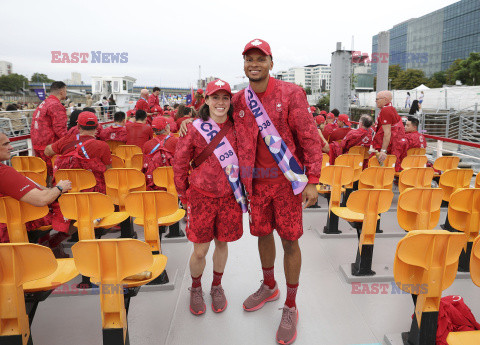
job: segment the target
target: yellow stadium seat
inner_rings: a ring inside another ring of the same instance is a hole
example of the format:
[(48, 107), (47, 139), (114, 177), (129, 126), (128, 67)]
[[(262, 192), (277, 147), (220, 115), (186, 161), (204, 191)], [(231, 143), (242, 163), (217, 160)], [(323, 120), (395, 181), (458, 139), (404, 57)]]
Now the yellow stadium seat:
[(358, 189), (392, 189), (393, 181), (395, 174), (394, 168), (386, 167), (370, 167), (361, 172)]
[(479, 172), (476, 176), (475, 181), (475, 188), (480, 188), (480, 174)]
[(0, 245), (0, 299), (2, 306), (0, 309), (0, 344), (20, 344), (25, 345), (33, 343), (30, 332), (29, 319), (27, 315), (25, 302), (23, 285), (28, 282), (43, 278), (54, 273), (57, 267), (57, 263), (53, 254), (49, 248), (38, 245), (26, 243), (5, 243)]
[(335, 165), (345, 166), (349, 166), (353, 168), (354, 170), (354, 174), (353, 178), (352, 183), (351, 183), (345, 187), (347, 188), (353, 188), (353, 182), (358, 181), (360, 177), (360, 175), (363, 169), (363, 160), (364, 162), (363, 156), (362, 156), (358, 154), (352, 154), (348, 153), (350, 154), (343, 154), (339, 156), (335, 159)]
[(119, 157), (114, 154), (111, 155), (112, 159), (112, 167), (115, 168), (125, 168), (125, 163), (123, 159)]
[[(320, 183), (316, 186), (316, 188), (318, 193), (321, 194), (329, 194), (330, 192), (330, 190), (324, 185)], [(326, 153), (322, 153), (322, 172), (325, 167), (330, 165), (329, 159), (330, 161), (329, 155)]]
[(368, 147), (362, 146), (354, 146), (350, 148), (348, 152), (350, 154), (358, 154), (365, 158), (363, 159), (368, 159), (369, 156)]
[(395, 168), (395, 164), (397, 159), (395, 155), (387, 155), (387, 157), (381, 166), (376, 156), (373, 156), (369, 158), (368, 163), (368, 167), (382, 166), (387, 167), (391, 167)]
[[(146, 243), (132, 239), (116, 239), (114, 240), (87, 240), (76, 243), (72, 248), (75, 262), (81, 274), (88, 277), (100, 286), (100, 299), (102, 318), (102, 328), (104, 344), (129, 344), (127, 315), (131, 297), (135, 296), (138, 292), (138, 287), (147, 283), (155, 278), (164, 270), (167, 260), (164, 255), (158, 255), (155, 262)], [(149, 278), (136, 281), (128, 281), (128, 278), (143, 272), (150, 272)]]
[(121, 145), (125, 145), (125, 143), (121, 141), (113, 140), (107, 140), (106, 142), (109, 146), (110, 150), (112, 154), (115, 154), (116, 148)]
[(58, 169), (54, 174), (55, 181), (66, 180), (70, 180), (72, 183), (72, 188), (69, 192), (73, 193), (82, 191), (83, 190), (91, 188), (96, 186), (96, 180), (94, 174), (90, 171), (82, 169)]
[(41, 186), (46, 187), (46, 180), (44, 179), (42, 174), (34, 172), (26, 171), (22, 171), (19, 173), (28, 178), (37, 184)]
[(476, 330), (478, 331), (466, 331), (454, 332), (450, 332), (447, 337), (447, 344), (450, 345), (476, 345), (480, 344), (480, 330)]
[(459, 271), (464, 272), (468, 272), (470, 269), (470, 259), (473, 242), (479, 234), (480, 226), (480, 189), (475, 189), (458, 189), (451, 195), (448, 210), (448, 215), (449, 221), (453, 228), (464, 233), (467, 237), (467, 242), (460, 257), (459, 266)]
[(451, 169), (444, 172), (441, 176), (439, 182), (439, 186), (444, 192), (443, 196), (443, 200), (449, 202), (451, 194), (460, 188), (469, 188), (471, 180), (473, 176), (473, 169)]
[(327, 224), (324, 228), (323, 232), (329, 234), (337, 234), (342, 232), (338, 230), (338, 216), (332, 213), (332, 207), (339, 207), (341, 202), (342, 186), (348, 185), (353, 181), (354, 171), (353, 167), (347, 166), (334, 165), (332, 166), (328, 166), (323, 169), (322, 170), (319, 182), (325, 185), (330, 185), (330, 191), (329, 210)]
[(414, 168), (410, 168), (406, 170), (401, 171), (399, 177), (399, 192), (402, 193), (405, 189), (410, 188), (425, 188), (430, 187), (434, 174), (433, 168), (429, 167), (426, 168), (422, 167), (419, 168), (415, 167)]
[(124, 163), (124, 168), (134, 168), (138, 170), (142, 170), (143, 166), (143, 156), (141, 148), (135, 145), (121, 145), (116, 148), (115, 155), (123, 159)]
[(407, 156), (414, 155), (425, 155), (426, 153), (426, 148), (411, 148), (407, 150)]
[(403, 169), (407, 169), (415, 167), (426, 167), (427, 161), (428, 161), (426, 156), (424, 155), (409, 155), (405, 157), (404, 157), (401, 163), (402, 170)]
[(434, 170), (439, 170), (443, 172), (447, 170), (454, 169), (458, 168), (459, 160), (460, 162), (460, 157), (454, 156), (443, 156), (436, 159), (433, 165)]
[(59, 200), (61, 211), (64, 217), (68, 219), (73, 219), (78, 221), (74, 224), (78, 228), (79, 240), (95, 239), (94, 227), (109, 228), (118, 224), (128, 218), (128, 213), (124, 212), (114, 212), (114, 206), (111, 198), (103, 194), (95, 192), (84, 192), (82, 193), (68, 193), (63, 195)]
[[(333, 207), (332, 211), (342, 218), (345, 214), (347, 220), (356, 217), (355, 214), (359, 214), (363, 217), (361, 233), (359, 237), (359, 244), (355, 263), (351, 264), (352, 275), (358, 276), (373, 275), (376, 273), (371, 269), (372, 262), (374, 242), (377, 225), (378, 215), (389, 210), (393, 197), (393, 193), (391, 190), (379, 189), (364, 189), (353, 192), (348, 199), (346, 208), (342, 208)], [(343, 209), (345, 212), (339, 212)], [(353, 213), (351, 216), (347, 213)]]
[(37, 207), (27, 203), (19, 201), (10, 197), (0, 197), (0, 223), (4, 223), (6, 224), (9, 237), (11, 243), (29, 242), (26, 229), (25, 223), (42, 218), (48, 214), (49, 210), (47, 206)]
[(174, 195), (178, 198), (178, 194), (176, 190), (174, 182), (174, 178), (173, 167), (169, 166), (163, 167), (157, 167), (153, 172), (153, 181), (156, 186), (160, 187), (165, 188), (167, 192)]
[(11, 161), (12, 167), (19, 172), (23, 172), (25, 171), (39, 173), (46, 181), (47, 175), (47, 168), (46, 164), (42, 159), (38, 157), (28, 156), (12, 156)]
[(113, 168), (108, 170), (104, 173), (106, 186), (106, 194), (111, 197), (114, 204), (118, 205), (121, 211), (125, 211), (125, 198), (131, 191), (145, 191), (146, 189), (145, 175), (136, 169), (120, 168)]
[(466, 236), (461, 233), (453, 233), (441, 230), (416, 230), (409, 233), (398, 242), (394, 262), (394, 279), (399, 289), (417, 295), (415, 312), (408, 338), (409, 343), (421, 345), (435, 345), (438, 319), (438, 313), (442, 291), (450, 287), (455, 278), (458, 264), (458, 257), (466, 241)]
[(438, 223), (440, 216), (440, 210), (443, 191), (439, 188), (410, 188), (412, 189), (407, 189), (401, 193), (398, 199), (397, 210), (397, 217), (400, 227), (406, 231), (419, 230), (426, 230), (433, 229)]

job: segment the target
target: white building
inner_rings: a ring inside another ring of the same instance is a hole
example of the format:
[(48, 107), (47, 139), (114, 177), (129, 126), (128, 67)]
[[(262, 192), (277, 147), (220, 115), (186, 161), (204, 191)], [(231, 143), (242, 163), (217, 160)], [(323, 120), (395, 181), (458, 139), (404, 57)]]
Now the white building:
[(0, 61), (0, 76), (7, 75), (13, 74), (12, 73), (13, 67), (12, 63), (5, 61)]
[(200, 88), (205, 89), (208, 83), (217, 79), (219, 79), (219, 78), (211, 76), (204, 79), (201, 79), (197, 80), (197, 88)]
[(306, 88), (310, 87), (313, 93), (316, 93), (321, 91), (330, 90), (331, 76), (331, 70), (330, 66), (322, 64), (318, 64), (314, 65), (309, 65), (302, 67), (293, 67), (286, 71), (281, 71), (275, 74), (275, 78), (280, 79), (284, 81), (294, 83), (301, 86)]
[(81, 74), (77, 72), (72, 72), (71, 75), (71, 79), (67, 79), (63, 81), (68, 85), (82, 85), (81, 76)]

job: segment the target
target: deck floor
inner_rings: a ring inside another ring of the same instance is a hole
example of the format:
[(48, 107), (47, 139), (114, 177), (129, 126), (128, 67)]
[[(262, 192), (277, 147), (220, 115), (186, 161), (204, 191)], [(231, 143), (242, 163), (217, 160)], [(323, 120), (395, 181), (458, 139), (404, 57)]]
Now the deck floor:
[[(193, 246), (189, 242), (163, 244), (164, 253), (168, 256), (167, 272), (172, 280), (176, 277), (174, 290), (141, 292), (131, 302), (129, 317), (130, 344), (135, 345), (159, 344), (172, 345), (275, 344), (275, 333), (279, 323), (286, 290), (283, 269), (283, 251), (277, 235), (277, 255), (275, 273), (281, 292), (281, 299), (267, 304), (256, 312), (245, 312), (242, 307), (243, 300), (258, 288), (262, 277), (256, 239), (249, 234), (247, 217), (244, 217), (245, 232), (242, 238), (229, 246), (229, 258), (222, 283), (229, 303), (227, 308), (222, 314), (215, 314), (210, 307), (211, 300), (209, 294), (212, 275), (211, 248), (202, 280), (208, 312), (201, 316), (193, 316), (188, 309), (190, 278), (187, 262)], [(339, 269), (339, 265), (354, 262), (358, 240), (354, 237), (334, 238), (321, 238), (318, 231), (325, 225), (327, 217), (325, 200), (320, 198), (321, 209), (304, 211), (304, 235), (300, 241), (303, 262), (297, 301), (300, 315), (296, 345), (323, 344), (328, 345), (384, 344), (385, 334), (398, 334), (409, 329), (414, 305), (409, 294), (392, 294), (391, 282), (387, 294), (353, 293), (352, 285), (347, 283)], [(102, 344), (101, 321), (98, 295), (64, 296), (56, 295), (41, 303), (32, 326), (34, 345), (47, 345), (66, 344), (73, 345)], [(399, 237), (376, 238), (373, 262), (391, 268), (397, 243), (401, 237), (401, 230), (396, 223), (395, 201), (391, 210), (382, 217), (382, 228), (386, 231), (399, 232)], [(460, 294), (473, 312), (480, 320), (480, 299), (476, 298), (480, 290), (468, 279), (457, 279), (443, 295)], [(351, 232), (348, 224), (340, 220), (340, 229)], [(443, 210), (441, 218), (442, 224), (446, 214)], [(142, 230), (138, 228), (139, 237), (143, 236)]]

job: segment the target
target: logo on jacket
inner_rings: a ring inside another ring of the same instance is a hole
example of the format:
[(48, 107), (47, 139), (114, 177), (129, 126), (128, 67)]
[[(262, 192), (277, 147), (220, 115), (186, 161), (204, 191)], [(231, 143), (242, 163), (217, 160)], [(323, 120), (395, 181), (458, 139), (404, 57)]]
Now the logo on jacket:
[(239, 115), (240, 118), (243, 118), (245, 114), (243, 110), (240, 110)]
[(276, 104), (276, 110), (279, 112), (283, 111), (282, 110), (282, 102), (281, 104), (280, 102)]

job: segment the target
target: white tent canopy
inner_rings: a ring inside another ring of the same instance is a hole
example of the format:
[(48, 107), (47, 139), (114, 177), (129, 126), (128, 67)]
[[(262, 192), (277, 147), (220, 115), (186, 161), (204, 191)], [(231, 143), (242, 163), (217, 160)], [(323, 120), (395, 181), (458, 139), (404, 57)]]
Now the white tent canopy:
[(414, 90), (420, 91), (427, 90), (431, 89), (423, 84), (421, 84), (421, 85), (411, 90)]

